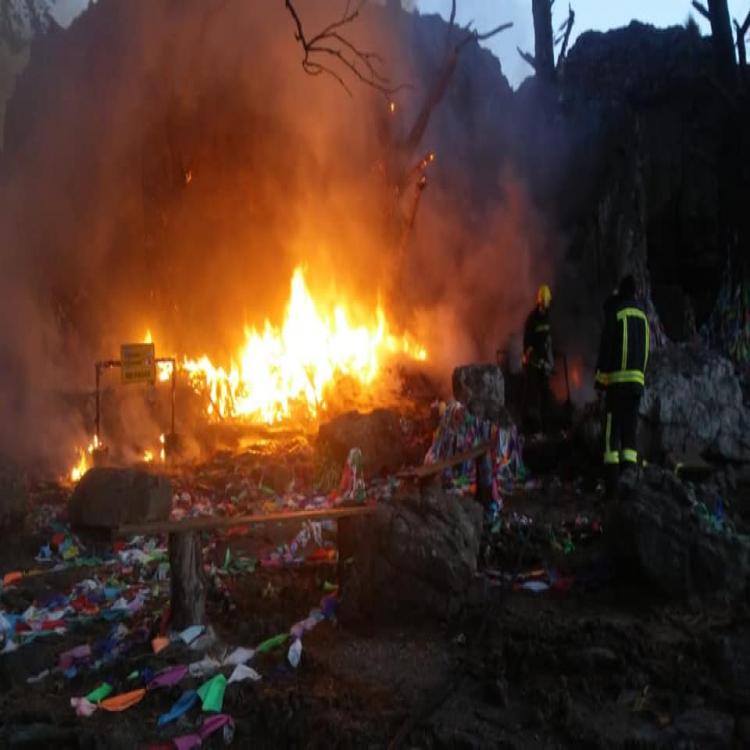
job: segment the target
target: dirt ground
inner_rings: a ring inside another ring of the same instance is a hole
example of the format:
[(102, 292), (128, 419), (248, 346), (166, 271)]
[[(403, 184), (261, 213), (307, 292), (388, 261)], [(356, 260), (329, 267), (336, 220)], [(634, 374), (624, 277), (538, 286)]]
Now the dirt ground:
[[(450, 622), (411, 623), (407, 612), (399, 624), (322, 622), (303, 638), (303, 657), (297, 670), (287, 664), (285, 648), (256, 658), (251, 664), (264, 678), (258, 683), (244, 682), (227, 687), (223, 710), (235, 719), (234, 747), (411, 747), (438, 748), (669, 747), (696, 748), (750, 747), (750, 611), (745, 603), (729, 608), (707, 608), (697, 602), (677, 606), (609, 567), (597, 520), (602, 509), (596, 495), (554, 482), (506, 499), (505, 524), (484, 552), (484, 569), (477, 577), (462, 616)], [(188, 678), (174, 688), (151, 692), (143, 702), (122, 714), (99, 711), (88, 719), (75, 716), (69, 698), (86, 694), (104, 679), (122, 690), (134, 668), (157, 670), (201, 658), (185, 646), (174, 645), (155, 656), (147, 640), (102, 673), (83, 672), (70, 680), (55, 672), (35, 685), (26, 679), (54, 666), (60, 652), (104, 636), (111, 625), (96, 620), (0, 657), (0, 743), (3, 747), (130, 748), (153, 746), (194, 729), (193, 717), (159, 730), (157, 720), (188, 687), (196, 687), (204, 680)], [(335, 582), (335, 564), (306, 565), (296, 568), (264, 569), (227, 579), (227, 592), (210, 596), (207, 614), (221, 644), (252, 647), (266, 638), (285, 631), (320, 602), (326, 582)], [(1, 596), (4, 608), (15, 611), (92, 573), (90, 569), (76, 569), (23, 580)], [(502, 576), (536, 569), (553, 570), (570, 585), (540, 593), (513, 589)], [(281, 531), (270, 529), (249, 538), (227, 540), (233, 554), (253, 554), (278, 541)], [(0, 553), (3, 570), (37, 550), (39, 539), (18, 537), (5, 543)], [(222, 736), (203, 742), (206, 747), (223, 747)], [(157, 609), (165, 604), (164, 591), (148, 606)], [(566, 521), (573, 546), (563, 544)], [(225, 547), (220, 543), (211, 554), (221, 558)], [(513, 519), (533, 519), (532, 525), (513, 524)]]

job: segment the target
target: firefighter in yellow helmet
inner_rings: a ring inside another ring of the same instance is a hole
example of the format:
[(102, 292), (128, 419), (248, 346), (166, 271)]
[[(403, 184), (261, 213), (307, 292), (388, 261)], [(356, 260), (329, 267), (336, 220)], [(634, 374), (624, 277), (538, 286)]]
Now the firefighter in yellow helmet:
[(548, 285), (544, 284), (538, 288), (536, 305), (527, 318), (524, 329), (523, 350), (523, 363), (525, 378), (525, 386), (523, 410), (524, 429), (531, 432), (545, 429), (549, 414), (550, 395), (549, 388), (549, 378), (554, 365), (550, 320), (549, 313), (552, 300), (551, 290)]

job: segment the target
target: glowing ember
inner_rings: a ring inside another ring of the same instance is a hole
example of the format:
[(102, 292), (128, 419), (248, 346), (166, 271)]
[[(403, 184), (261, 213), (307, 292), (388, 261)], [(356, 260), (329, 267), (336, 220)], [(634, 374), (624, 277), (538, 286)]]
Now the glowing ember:
[(99, 446), (99, 439), (95, 436), (86, 449), (77, 448), (78, 460), (71, 470), (69, 474), (70, 481), (74, 483), (78, 482), (86, 472), (93, 464), (93, 453)]
[(386, 357), (401, 354), (420, 361), (427, 358), (427, 352), (407, 335), (397, 337), (390, 332), (383, 310), (379, 307), (369, 325), (353, 325), (346, 307), (340, 303), (325, 313), (313, 298), (306, 285), (302, 268), (297, 268), (292, 277), (290, 298), (281, 329), (266, 321), (262, 334), (254, 329), (245, 331), (245, 344), (228, 368), (216, 367), (206, 355), (196, 360), (186, 359), (182, 365), (195, 389), (207, 394), (210, 400), (209, 414), (273, 423), (290, 416), (293, 405), (301, 405), (313, 418), (325, 403), (325, 391), (338, 377), (349, 376), (365, 387), (375, 382)]

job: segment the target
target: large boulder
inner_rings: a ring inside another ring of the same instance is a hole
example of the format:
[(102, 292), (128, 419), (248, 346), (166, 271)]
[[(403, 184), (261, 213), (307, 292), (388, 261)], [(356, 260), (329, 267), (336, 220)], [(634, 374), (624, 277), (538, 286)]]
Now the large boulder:
[(455, 616), (461, 610), (475, 577), (481, 537), (482, 511), (477, 502), (445, 493), (438, 485), (401, 498), (393, 505), (380, 504), (374, 516), (339, 519), (340, 578), (342, 589), (341, 616), (345, 619), (387, 620), (446, 619)]
[(481, 419), (497, 422), (506, 421), (504, 381), (502, 371), (497, 365), (479, 364), (473, 364), (458, 367), (453, 371), (452, 382), (454, 398), (465, 405), (473, 415)]
[(171, 481), (166, 477), (141, 470), (106, 467), (91, 468), (76, 486), (69, 503), (69, 518), (72, 526), (82, 528), (111, 527), (127, 524), (167, 520), (170, 516), (173, 495)]
[(0, 529), (7, 529), (23, 522), (26, 512), (28, 497), (27, 483), (25, 475), (16, 464), (5, 458), (0, 458)]
[(645, 470), (640, 481), (634, 474), (621, 482), (621, 500), (612, 511), (605, 525), (613, 551), (628, 570), (640, 572), (649, 583), (668, 596), (676, 598), (694, 597), (731, 599), (746, 595), (750, 581), (750, 540), (734, 532), (730, 523), (710, 514), (709, 504), (696, 497), (694, 489), (682, 483), (670, 473), (652, 465)]
[(358, 448), (362, 451), (365, 475), (369, 476), (383, 472), (392, 473), (408, 463), (405, 455), (406, 443), (400, 416), (396, 412), (385, 409), (377, 409), (369, 413), (362, 413), (354, 411), (345, 413), (320, 426), (318, 438), (318, 446), (332, 455), (334, 459), (343, 465), (352, 448)]
[(717, 353), (684, 345), (671, 345), (654, 352), (649, 362), (646, 378), (646, 386), (640, 409), (643, 437), (650, 453), (656, 457), (669, 453), (684, 455), (697, 453), (730, 461), (750, 462), (750, 413), (744, 405), (741, 386), (731, 362)]

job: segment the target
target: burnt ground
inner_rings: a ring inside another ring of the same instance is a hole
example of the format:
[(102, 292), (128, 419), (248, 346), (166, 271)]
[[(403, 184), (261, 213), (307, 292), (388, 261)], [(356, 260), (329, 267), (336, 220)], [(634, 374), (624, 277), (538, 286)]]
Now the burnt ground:
[[(296, 671), (285, 662), (285, 649), (255, 658), (251, 665), (264, 676), (260, 683), (245, 682), (227, 687), (224, 708), (237, 722), (233, 746), (280, 747), (746, 747), (750, 741), (750, 613), (746, 604), (710, 607), (696, 603), (675, 604), (607, 565), (603, 540), (595, 521), (601, 510), (595, 496), (555, 483), (507, 498), (503, 526), (484, 555), (486, 571), (477, 578), (462, 617), (450, 622), (411, 623), (406, 612), (401, 624), (323, 622), (304, 637), (302, 662)], [(105, 678), (122, 691), (128, 689), (127, 675), (148, 665), (154, 672), (168, 665), (196, 661), (201, 656), (177, 644), (155, 656), (145, 642), (102, 673), (82, 673), (70, 680), (55, 672), (35, 685), (25, 679), (55, 665), (59, 652), (103, 636), (111, 626), (96, 619), (61, 636), (48, 637), (0, 658), (0, 744), (7, 747), (140, 748), (191, 731), (196, 712), (161, 731), (155, 721), (188, 688), (204, 680), (188, 678), (175, 688), (150, 693), (142, 703), (119, 715), (99, 711), (88, 719), (75, 717), (69, 698), (85, 694)], [(212, 594), (207, 613), (221, 643), (251, 646), (290, 627), (320, 601), (325, 583), (335, 581), (335, 564), (308, 564), (296, 568), (264, 569), (226, 579), (227, 592)], [(59, 591), (93, 572), (85, 568), (26, 579), (2, 594), (5, 607), (16, 611), (48, 591)], [(553, 568), (570, 585), (540, 593), (512, 589), (501, 574)], [(255, 536), (227, 541), (233, 552), (255, 554), (280, 538), (270, 530)], [(3, 564), (36, 550), (38, 539), (18, 537), (0, 552)], [(513, 525), (512, 518), (533, 518), (532, 526)], [(211, 554), (220, 559), (225, 547), (220, 543)], [(149, 605), (157, 615), (164, 596)], [(203, 746), (223, 746), (220, 737)], [(565, 521), (573, 545), (566, 545)]]

